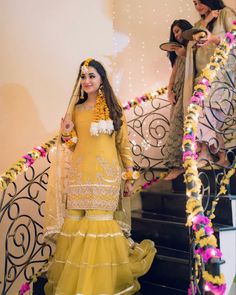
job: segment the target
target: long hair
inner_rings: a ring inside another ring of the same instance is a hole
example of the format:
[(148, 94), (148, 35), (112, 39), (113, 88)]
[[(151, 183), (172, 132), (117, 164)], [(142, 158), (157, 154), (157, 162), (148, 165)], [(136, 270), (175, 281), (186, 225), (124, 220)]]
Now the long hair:
[[(121, 119), (122, 115), (122, 110), (121, 106), (120, 106), (112, 88), (108, 79), (107, 74), (105, 69), (101, 63), (93, 59), (89, 62), (89, 66), (90, 66), (96, 69), (101, 78), (105, 97), (106, 103), (109, 109), (110, 115), (110, 117), (113, 121), (114, 126), (114, 130), (117, 131), (119, 130), (123, 123)], [(84, 99), (82, 100), (80, 99), (77, 104), (81, 104), (85, 102), (88, 98), (88, 94), (84, 91)], [(85, 61), (83, 61), (80, 66), (80, 68), (76, 83), (76, 85), (81, 75), (81, 71), (83, 64), (84, 66)], [(81, 86), (80, 84), (79, 95), (80, 97), (81, 90)]]
[[(169, 41), (171, 42), (175, 42), (179, 43), (181, 42), (177, 41), (173, 32), (173, 28), (176, 26), (178, 26), (182, 31), (182, 32), (186, 30), (190, 29), (194, 26), (191, 25), (191, 23), (184, 19), (178, 19), (173, 22), (171, 26), (170, 33)], [(167, 55), (171, 63), (172, 67), (173, 67), (174, 64), (177, 57), (176, 53), (174, 51), (172, 52), (168, 52)], [(188, 41), (187, 40), (182, 40), (184, 41), (180, 43), (185, 46), (186, 46)]]
[[(205, 5), (211, 9), (212, 10), (222, 10), (225, 6), (224, 2), (221, 0), (200, 0), (200, 4), (201, 3)], [(208, 23), (207, 28), (210, 32), (212, 32), (214, 25), (215, 20), (216, 22), (216, 18), (214, 18), (211, 20), (212, 21)], [(204, 16), (201, 17), (204, 18)]]

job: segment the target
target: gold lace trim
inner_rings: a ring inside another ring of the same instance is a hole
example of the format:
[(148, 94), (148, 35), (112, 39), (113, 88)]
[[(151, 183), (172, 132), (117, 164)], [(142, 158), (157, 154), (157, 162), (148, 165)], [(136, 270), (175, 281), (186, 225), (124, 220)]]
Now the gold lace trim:
[[(131, 286), (117, 293), (112, 294), (113, 295), (120, 295), (124, 294), (129, 291), (133, 289), (134, 287), (134, 285)], [(65, 293), (57, 290), (55, 294), (56, 295), (68, 295)], [(55, 285), (55, 282), (52, 280), (48, 280), (48, 282), (54, 285)], [(82, 293), (81, 293), (77, 293), (74, 295), (86, 295)], [(111, 294), (107, 294), (104, 293), (100, 294), (97, 295), (111, 295)]]
[(85, 219), (99, 221), (113, 220), (113, 214), (97, 215), (89, 215), (81, 216), (71, 215), (68, 213), (67, 212), (65, 217), (70, 219), (77, 220), (81, 220), (83, 218), (87, 218)]
[(67, 264), (80, 268), (83, 267), (89, 267), (93, 268), (102, 267), (106, 267), (113, 266), (111, 267), (127, 264), (129, 263), (129, 261), (125, 261), (118, 263), (106, 263), (94, 264), (90, 264), (86, 262), (77, 263), (79, 264), (66, 260), (68, 261), (59, 260), (55, 259), (55, 261), (56, 263)]
[(117, 237), (119, 236), (124, 237), (123, 233), (119, 232), (113, 233), (97, 234), (91, 233), (83, 233), (79, 231), (78, 232), (70, 234), (68, 234), (64, 232), (60, 232), (60, 235), (68, 237), (74, 236), (72, 237), (80, 236), (84, 237), (99, 238)]
[(76, 196), (72, 197), (73, 196), (68, 196), (67, 203), (67, 209), (81, 209), (88, 210), (92, 209), (97, 210), (95, 209), (100, 210), (115, 211), (117, 207), (118, 203), (118, 198), (114, 197), (108, 197), (106, 201), (105, 197), (104, 197), (100, 199), (92, 197), (93, 198), (84, 198)]
[(113, 220), (113, 214), (107, 214), (105, 215), (86, 215), (85, 217), (90, 220), (100, 221)]
[(75, 220), (80, 220), (85, 216), (72, 215), (68, 213), (66, 213), (65, 218), (67, 218)]

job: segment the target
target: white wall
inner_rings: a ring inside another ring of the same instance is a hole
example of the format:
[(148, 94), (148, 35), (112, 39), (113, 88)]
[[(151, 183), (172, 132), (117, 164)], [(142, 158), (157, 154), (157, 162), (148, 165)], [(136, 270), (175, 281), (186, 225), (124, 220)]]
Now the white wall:
[(0, 7), (0, 93), (0, 116), (1, 120), (0, 129), (1, 138), (0, 145), (1, 154), (0, 173), (35, 145), (39, 144), (48, 139), (56, 132), (60, 119), (63, 115), (70, 96), (80, 63), (84, 59), (91, 56), (109, 65), (112, 52), (112, 1), (106, 0), (95, 0), (91, 1), (75, 0), (66, 1), (60, 0), (25, 0), (21, 1), (15, 0), (0, 0)]

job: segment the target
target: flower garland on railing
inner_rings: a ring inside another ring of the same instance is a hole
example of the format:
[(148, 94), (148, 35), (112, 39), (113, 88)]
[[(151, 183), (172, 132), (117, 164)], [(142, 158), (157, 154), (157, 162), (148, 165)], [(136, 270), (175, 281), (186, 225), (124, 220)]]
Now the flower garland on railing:
[(227, 192), (227, 186), (228, 186), (230, 182), (230, 178), (234, 175), (236, 167), (236, 158), (235, 156), (233, 167), (225, 174), (224, 175), (220, 182), (220, 187), (219, 192), (212, 203), (212, 205), (211, 210), (207, 211), (207, 215), (209, 218), (211, 220), (215, 218), (215, 216), (214, 212), (219, 200), (221, 195), (225, 195)]
[[(192, 228), (195, 238), (195, 251), (196, 261), (195, 270), (200, 266), (202, 260), (204, 264), (210, 264), (213, 257), (220, 261), (222, 255), (221, 251), (217, 248), (217, 243), (212, 226), (211, 220), (213, 216), (212, 213), (209, 219), (204, 214), (204, 210), (202, 205), (201, 182), (199, 178), (197, 169), (196, 134), (199, 114), (202, 109), (203, 102), (208, 93), (210, 86), (214, 79), (220, 67), (225, 65), (231, 48), (236, 39), (236, 22), (234, 20), (231, 32), (226, 33), (224, 40), (220, 42), (214, 53), (213, 57), (211, 57), (210, 62), (202, 71), (199, 82), (195, 85), (193, 95), (191, 98), (191, 102), (188, 108), (188, 114), (185, 119), (184, 124), (183, 151), (183, 165), (186, 170), (185, 172), (186, 192), (188, 199), (186, 206), (186, 211), (188, 215), (187, 221), (187, 225)], [(226, 287), (225, 280), (223, 274), (217, 276), (213, 276), (206, 270), (202, 272), (202, 277), (204, 281), (204, 285), (205, 291), (210, 292), (214, 294), (221, 295), (225, 293)], [(227, 173), (225, 177), (223, 177), (219, 194), (226, 193), (226, 188), (225, 186), (234, 172), (235, 166), (234, 168)], [(188, 295), (196, 294), (196, 288), (191, 285), (188, 291)]]
[(1, 175), (0, 176), (0, 191), (4, 191), (10, 183), (15, 181), (18, 175), (26, 171), (29, 167), (33, 165), (36, 160), (41, 157), (45, 157), (49, 152), (54, 145), (55, 145), (57, 138), (57, 136), (45, 143), (40, 146), (35, 147), (21, 158), (19, 161), (14, 164)]
[(146, 182), (141, 185), (140, 185), (134, 190), (133, 194), (137, 193), (143, 190), (145, 190), (151, 187), (153, 184), (158, 182), (166, 177), (167, 173), (160, 173), (160, 175), (153, 178), (149, 181)]
[(142, 103), (150, 101), (157, 97), (166, 93), (167, 91), (167, 87), (163, 87), (155, 91), (147, 93), (139, 97), (135, 97), (135, 98), (125, 102), (124, 104), (123, 102), (123, 109), (125, 110), (129, 110), (134, 107), (138, 105), (141, 105)]

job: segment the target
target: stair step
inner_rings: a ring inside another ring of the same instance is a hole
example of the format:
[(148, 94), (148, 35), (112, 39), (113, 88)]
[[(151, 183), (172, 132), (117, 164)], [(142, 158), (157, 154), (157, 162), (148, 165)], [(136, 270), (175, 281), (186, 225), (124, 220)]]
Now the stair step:
[(163, 285), (156, 284), (144, 281), (142, 279), (140, 280), (141, 284), (141, 289), (139, 293), (136, 295), (155, 295), (153, 294), (160, 295), (186, 295), (187, 293), (187, 291), (177, 289), (168, 287)]
[[(144, 239), (148, 239), (152, 240), (156, 243), (157, 247), (161, 247), (173, 249), (177, 251), (182, 251), (189, 252), (189, 229), (186, 225), (186, 218), (172, 216), (139, 210), (133, 210), (132, 213), (132, 237), (135, 241), (139, 242)], [(232, 226), (219, 224), (214, 223), (213, 226), (216, 237), (219, 243), (219, 233), (223, 231), (232, 231), (236, 230), (236, 228)]]
[[(185, 194), (169, 193), (147, 192), (141, 192), (142, 203), (142, 207), (143, 211), (148, 212), (153, 212), (157, 214), (161, 214), (174, 217), (186, 218), (186, 214), (185, 210), (187, 198)], [(233, 196), (225, 196), (221, 197), (216, 208), (215, 213), (216, 217), (213, 221), (214, 223), (233, 226), (232, 205), (232, 201), (236, 198)], [(207, 210), (211, 207), (211, 203), (214, 199), (213, 195), (208, 197), (203, 197), (202, 203), (205, 208), (207, 205)]]
[(136, 210), (138, 211), (132, 212), (132, 236), (135, 241), (140, 241), (144, 239), (150, 239), (154, 241), (158, 246), (162, 246), (167, 248), (171, 248), (188, 252), (189, 244), (189, 240), (188, 229), (185, 225), (185, 222), (179, 220), (171, 221), (164, 218), (160, 219), (160, 215), (156, 214), (152, 214), (151, 212), (145, 212)]
[[(141, 277), (141, 281), (144, 281), (152, 284), (156, 284), (165, 286), (171, 288), (182, 290), (188, 290), (190, 272), (190, 268), (188, 254), (187, 252), (178, 253), (178, 257), (175, 257), (176, 253), (170, 253), (173, 251), (170, 249), (168, 250), (161, 247), (157, 248), (157, 253), (155, 257), (152, 265), (148, 273)], [(156, 293), (151, 293), (154, 294)]]

